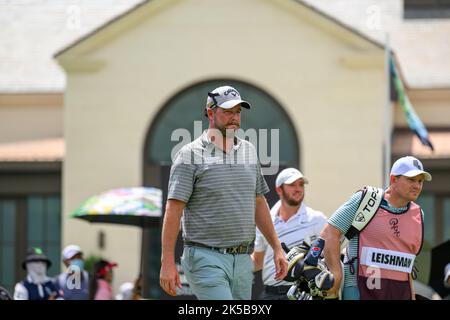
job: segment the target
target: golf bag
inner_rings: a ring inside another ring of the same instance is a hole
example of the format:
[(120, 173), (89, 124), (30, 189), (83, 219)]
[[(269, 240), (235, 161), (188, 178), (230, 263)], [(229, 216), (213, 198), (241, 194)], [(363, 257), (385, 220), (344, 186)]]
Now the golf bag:
[(332, 288), (334, 281), (334, 277), (327, 267), (321, 255), (325, 242), (323, 238), (317, 238), (310, 247), (305, 241), (300, 246), (296, 246), (290, 249), (282, 242), (282, 246), (286, 254), (286, 258), (288, 262), (288, 274), (284, 280), (294, 282), (287, 294), (289, 300), (309, 300), (324, 299), (326, 291)]

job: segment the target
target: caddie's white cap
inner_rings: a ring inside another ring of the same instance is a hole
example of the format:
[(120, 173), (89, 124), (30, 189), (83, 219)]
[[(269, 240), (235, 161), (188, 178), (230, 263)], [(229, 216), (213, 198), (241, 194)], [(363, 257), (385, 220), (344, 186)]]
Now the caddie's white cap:
[(394, 162), (393, 166), (392, 166), (390, 175), (398, 176), (400, 175), (408, 177), (414, 177), (423, 174), (425, 181), (431, 181), (432, 179), (431, 174), (423, 170), (423, 165), (419, 160), (414, 157), (410, 156), (406, 156), (401, 158)]
[(246, 109), (250, 109), (251, 107), (250, 103), (241, 99), (240, 93), (234, 88), (230, 86), (221, 86), (208, 93), (207, 101), (206, 104), (206, 108), (212, 108), (219, 107), (225, 109), (230, 109), (234, 107), (239, 104)]
[(290, 184), (301, 178), (303, 179), (305, 184), (309, 183), (308, 182), (308, 181), (303, 175), (300, 171), (294, 168), (286, 168), (279, 173), (276, 179), (276, 187), (280, 187), (283, 184)]
[(62, 253), (62, 257), (63, 261), (69, 259), (70, 259), (74, 256), (79, 253), (82, 253), (82, 251), (80, 247), (76, 245), (69, 245), (63, 249)]

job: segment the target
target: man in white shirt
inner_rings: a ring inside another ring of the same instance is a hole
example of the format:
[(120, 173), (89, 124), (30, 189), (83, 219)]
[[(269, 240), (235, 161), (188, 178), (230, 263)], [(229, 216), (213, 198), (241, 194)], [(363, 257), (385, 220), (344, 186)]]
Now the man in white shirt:
[[(322, 212), (316, 211), (306, 206), (303, 202), (305, 194), (305, 185), (308, 181), (299, 170), (292, 168), (288, 168), (281, 171), (278, 175), (276, 181), (276, 191), (281, 199), (271, 208), (271, 215), (275, 230), (279, 238), (279, 242), (283, 242), (290, 248), (301, 244), (304, 240), (310, 244), (317, 237), (328, 220)], [(273, 261), (273, 252), (263, 235), (257, 230), (256, 234), (255, 247), (252, 257), (254, 265), (254, 272), (258, 271), (262, 269), (262, 276), (264, 284), (264, 290), (260, 298), (264, 300), (287, 300), (286, 294), (290, 287), (293, 283), (282, 280), (278, 281), (274, 279), (275, 271), (275, 267)]]

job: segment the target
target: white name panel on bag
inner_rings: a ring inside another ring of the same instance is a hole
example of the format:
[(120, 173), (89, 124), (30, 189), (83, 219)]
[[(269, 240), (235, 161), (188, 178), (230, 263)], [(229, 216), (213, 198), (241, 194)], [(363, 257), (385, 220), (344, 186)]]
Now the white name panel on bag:
[(361, 264), (369, 266), (376, 266), (380, 268), (385, 269), (409, 273), (411, 272), (414, 264), (415, 255), (397, 251), (381, 249), (377, 248), (369, 247), (363, 247), (361, 257)]

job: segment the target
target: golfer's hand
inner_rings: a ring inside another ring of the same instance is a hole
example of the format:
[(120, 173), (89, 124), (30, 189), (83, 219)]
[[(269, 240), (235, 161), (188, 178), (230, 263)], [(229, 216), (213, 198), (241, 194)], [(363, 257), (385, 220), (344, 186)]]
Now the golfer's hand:
[(181, 288), (183, 288), (182, 287), (179, 275), (174, 262), (169, 263), (167, 262), (163, 262), (161, 267), (160, 274), (160, 285), (165, 292), (172, 296), (176, 296), (176, 287)]
[(279, 248), (274, 251), (274, 260), (276, 272), (275, 275), (275, 280), (280, 281), (284, 279), (286, 277), (288, 269), (288, 263), (285, 257), (284, 251), (282, 250), (281, 245)]

